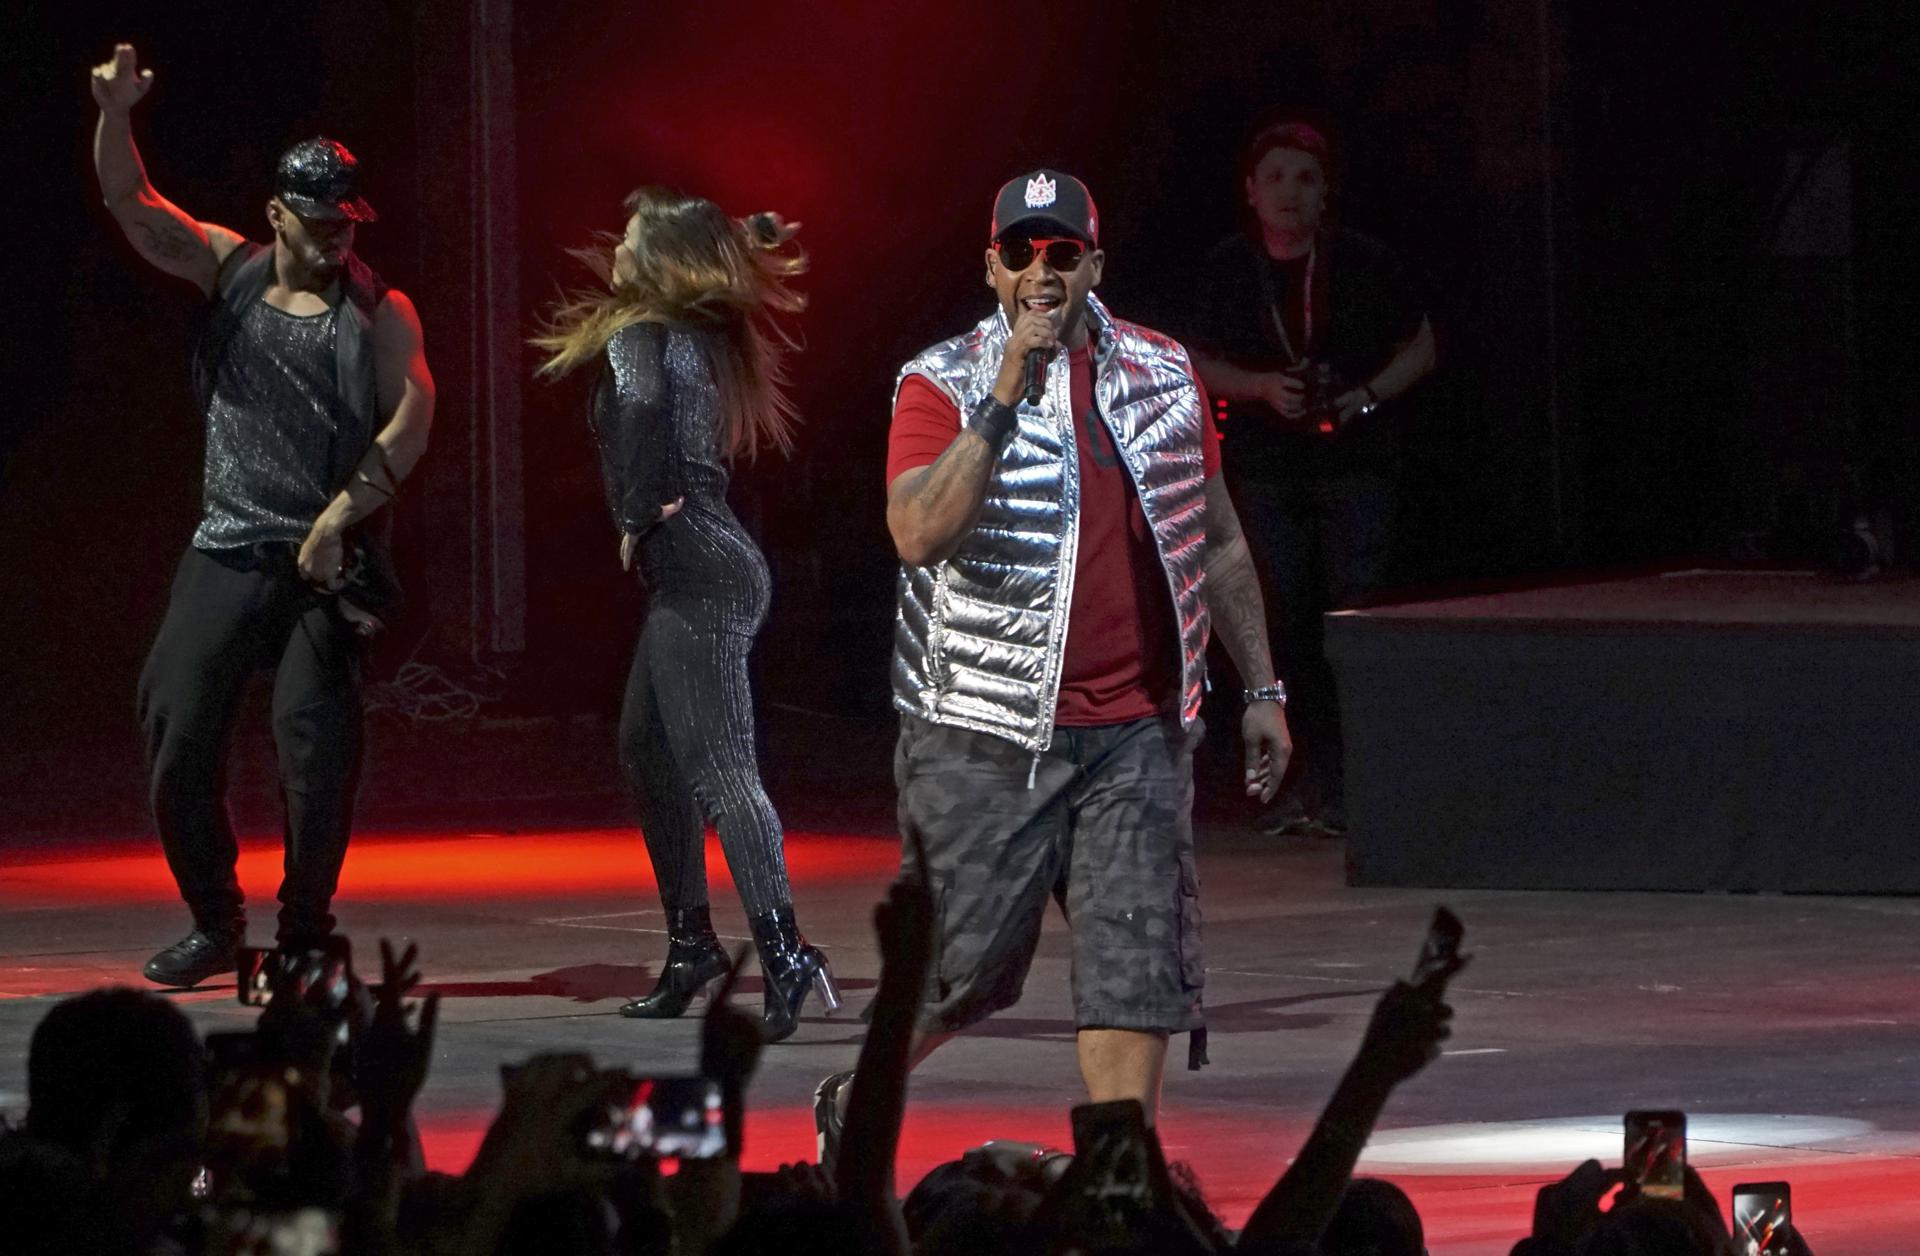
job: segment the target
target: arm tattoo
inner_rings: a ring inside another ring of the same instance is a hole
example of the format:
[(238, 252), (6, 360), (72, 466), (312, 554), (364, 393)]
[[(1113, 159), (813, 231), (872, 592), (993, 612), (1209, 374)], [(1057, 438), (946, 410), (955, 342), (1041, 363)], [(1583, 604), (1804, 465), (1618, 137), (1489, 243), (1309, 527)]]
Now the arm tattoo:
[(931, 556), (922, 565), (931, 565), (947, 555), (976, 524), (998, 452), (977, 433), (963, 428), (935, 462), (910, 475), (918, 477), (909, 484), (904, 476), (895, 482), (897, 495), (890, 494), (888, 516), (897, 544), (907, 538), (919, 538), (908, 544)]
[[(947, 494), (956, 480), (964, 480), (979, 475), (982, 469), (993, 461), (996, 452), (977, 434), (964, 430), (928, 469), (915, 495), (921, 507), (932, 507), (939, 498)], [(965, 439), (970, 434), (973, 440)]]
[(1257, 574), (1243, 539), (1238, 539), (1228, 548), (1210, 553), (1206, 567), (1208, 599), (1212, 620), (1220, 629), (1222, 642), (1246, 686), (1251, 687), (1270, 683), (1274, 675), (1267, 632), (1267, 621)]
[(134, 225), (142, 234), (142, 240), (138, 242), (143, 252), (157, 260), (184, 261), (193, 258), (197, 252), (205, 248), (205, 243), (177, 222), (169, 221), (164, 227), (157, 229), (149, 223), (136, 221)]
[(1240, 522), (1223, 485), (1216, 480), (1207, 487), (1207, 533), (1205, 567), (1209, 608), (1214, 623), (1219, 627), (1222, 642), (1246, 686), (1252, 687), (1269, 683), (1275, 674), (1271, 659), (1266, 614), (1258, 576)]

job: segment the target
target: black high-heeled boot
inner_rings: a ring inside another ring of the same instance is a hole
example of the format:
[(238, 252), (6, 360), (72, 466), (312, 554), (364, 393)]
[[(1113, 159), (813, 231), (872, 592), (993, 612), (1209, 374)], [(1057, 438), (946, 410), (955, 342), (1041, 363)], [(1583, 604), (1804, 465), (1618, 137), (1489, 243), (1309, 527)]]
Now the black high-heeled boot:
[(712, 928), (709, 907), (668, 911), (669, 950), (657, 984), (651, 993), (619, 1007), (619, 1015), (631, 1018), (654, 1019), (674, 1018), (684, 1014), (697, 993), (706, 992), (733, 969), (730, 960)]
[(751, 919), (752, 933), (765, 978), (762, 1031), (767, 1042), (778, 1042), (792, 1035), (797, 1027), (800, 1010), (810, 988), (816, 991), (828, 1012), (836, 1011), (842, 1004), (825, 955), (799, 935), (790, 905)]

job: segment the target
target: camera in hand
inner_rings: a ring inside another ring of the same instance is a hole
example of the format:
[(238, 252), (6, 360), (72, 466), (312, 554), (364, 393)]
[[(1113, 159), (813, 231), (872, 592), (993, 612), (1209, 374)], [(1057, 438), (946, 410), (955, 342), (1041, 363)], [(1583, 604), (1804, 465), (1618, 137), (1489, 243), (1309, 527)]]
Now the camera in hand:
[(581, 1132), (581, 1148), (596, 1158), (623, 1160), (654, 1158), (710, 1159), (726, 1156), (728, 1148), (720, 1084), (705, 1077), (643, 1077), (612, 1069), (600, 1075), (605, 1097), (591, 1110)]
[(1218, 422), (1229, 426), (1236, 422), (1280, 429), (1285, 432), (1309, 434), (1322, 439), (1333, 439), (1341, 429), (1337, 399), (1346, 389), (1331, 363), (1302, 360), (1282, 369), (1283, 373), (1302, 380), (1305, 415), (1286, 418), (1264, 400), (1215, 398), (1215, 414)]
[(1304, 360), (1286, 369), (1286, 373), (1300, 378), (1305, 386), (1305, 417), (1313, 432), (1322, 436), (1331, 436), (1337, 433), (1339, 426), (1339, 415), (1336, 399), (1341, 392), (1333, 366), (1326, 362), (1313, 362)]

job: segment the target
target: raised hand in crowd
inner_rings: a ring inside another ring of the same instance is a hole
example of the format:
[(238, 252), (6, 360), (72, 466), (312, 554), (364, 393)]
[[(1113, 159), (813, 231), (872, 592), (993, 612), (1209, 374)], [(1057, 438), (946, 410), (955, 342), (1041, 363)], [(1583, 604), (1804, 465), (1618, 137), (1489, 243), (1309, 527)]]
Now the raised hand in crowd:
[(1543, 1186), (1536, 1194), (1532, 1234), (1513, 1248), (1513, 1256), (1571, 1256), (1580, 1241), (1602, 1216), (1601, 1204), (1625, 1179), (1624, 1170), (1604, 1168), (1598, 1160), (1588, 1159), (1559, 1181)]
[(1143, 1105), (1132, 1099), (1082, 1105), (1074, 1109), (1075, 1154), (1032, 1218), (1037, 1250), (1122, 1256), (1210, 1256), (1219, 1249), (1206, 1226), (1181, 1200), (1155, 1130), (1146, 1123)]
[(1452, 1009), (1444, 1001), (1444, 983), (1417, 986), (1401, 980), (1387, 990), (1378, 1003), (1351, 1067), (1364, 1081), (1385, 1092), (1414, 1076), (1439, 1056), (1442, 1044), (1451, 1034)]
[(400, 1196), (408, 1179), (424, 1170), (424, 1160), (411, 1120), (411, 1108), (426, 1078), (431, 1061), (439, 999), (434, 993), (422, 1003), (408, 1004), (405, 997), (419, 984), (416, 944), (397, 957), (389, 940), (381, 939), (382, 980), (374, 993), (372, 1014), (355, 1044), (353, 1081), (362, 1116), (353, 1145), (355, 1188), (346, 1221), (349, 1250), (377, 1252), (396, 1248)]
[(275, 963), (272, 969), (270, 995), (254, 1027), (265, 1056), (298, 1069), (311, 1100), (322, 1109), (332, 1106), (336, 1057), (342, 1044), (342, 1023), (353, 1011), (348, 1001), (332, 1002), (319, 988), (303, 987), (299, 965)]
[(745, 965), (747, 950), (743, 947), (733, 955), (732, 967), (710, 999), (701, 1031), (701, 1073), (721, 1087), (728, 1151), (727, 1156), (706, 1160), (686, 1159), (668, 1185), (676, 1249), (684, 1253), (706, 1252), (734, 1225), (740, 1211), (741, 1183), (739, 1164), (744, 1131), (745, 1089), (756, 1067), (765, 1041), (760, 1021), (734, 1008), (728, 1000)]
[(712, 996), (702, 1025), (700, 1073), (720, 1084), (728, 1106), (729, 1146), (738, 1151), (741, 1131), (733, 1123), (739, 1119), (746, 1086), (756, 1068), (765, 1041), (759, 1020), (734, 1008), (728, 1000), (744, 967), (749, 947), (741, 946), (734, 955), (731, 969)]
[(1683, 1203), (1700, 1218), (1703, 1225), (1709, 1228), (1723, 1240), (1731, 1242), (1731, 1231), (1713, 1193), (1691, 1164), (1682, 1165), (1684, 1188)]
[(806, 1161), (783, 1164), (771, 1175), (779, 1190), (787, 1196), (819, 1203), (830, 1203), (838, 1200), (838, 1193), (831, 1175), (821, 1165)]
[[(870, 1250), (905, 1252), (909, 1243), (894, 1188), (894, 1168), (905, 1107), (911, 1045), (933, 956), (934, 908), (931, 892), (918, 876), (902, 875), (873, 912), (881, 955), (881, 969), (868, 1032), (857, 1063), (833, 1173), (840, 1198), (860, 1215)], [(911, 866), (925, 867), (924, 855)]]
[(1444, 1001), (1447, 982), (1467, 961), (1458, 956), (1417, 984), (1399, 980), (1380, 997), (1356, 1055), (1294, 1162), (1250, 1216), (1237, 1247), (1248, 1251), (1275, 1252), (1316, 1241), (1334, 1214), (1357, 1161), (1392, 1091), (1435, 1059), (1451, 1031), (1452, 1009)]
[(413, 1103), (425, 1081), (431, 1063), (440, 998), (438, 992), (429, 993), (424, 1000), (409, 1004), (406, 1000), (422, 979), (416, 965), (419, 947), (412, 943), (397, 957), (389, 940), (381, 939), (382, 981), (375, 993), (373, 1015), (356, 1053), (356, 1084), (362, 1112), (362, 1138), (372, 1131), (398, 1140), (406, 1132)]
[(1612, 1208), (1596, 1220), (1580, 1239), (1577, 1249), (1581, 1256), (1629, 1256), (1651, 1250), (1696, 1253), (1700, 1256), (1717, 1256), (1733, 1250), (1731, 1236), (1715, 1198), (1692, 1166), (1683, 1166), (1684, 1192), (1681, 1200), (1653, 1198), (1642, 1193), (1637, 1183), (1628, 1178)]
[(572, 1192), (608, 1190), (616, 1173), (613, 1166), (586, 1157), (577, 1134), (589, 1112), (604, 1099), (604, 1087), (589, 1057), (578, 1052), (537, 1055), (518, 1068), (503, 1070), (505, 1099), (465, 1177), (473, 1196), (462, 1239), (465, 1251), (494, 1252), (517, 1206), (529, 1199)]

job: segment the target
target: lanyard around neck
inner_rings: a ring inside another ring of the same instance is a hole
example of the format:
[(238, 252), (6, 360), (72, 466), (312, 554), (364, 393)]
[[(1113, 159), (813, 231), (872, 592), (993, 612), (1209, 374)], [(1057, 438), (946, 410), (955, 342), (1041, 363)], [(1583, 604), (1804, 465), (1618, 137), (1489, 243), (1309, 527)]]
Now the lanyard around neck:
[(1283, 305), (1284, 294), (1277, 291), (1272, 282), (1272, 263), (1266, 266), (1269, 311), (1283, 351), (1290, 366), (1301, 362), (1313, 344), (1314, 298), (1314, 277), (1317, 260), (1317, 240), (1310, 247), (1304, 276), (1303, 297), (1303, 340), (1299, 352), (1295, 348), (1286, 329)]

